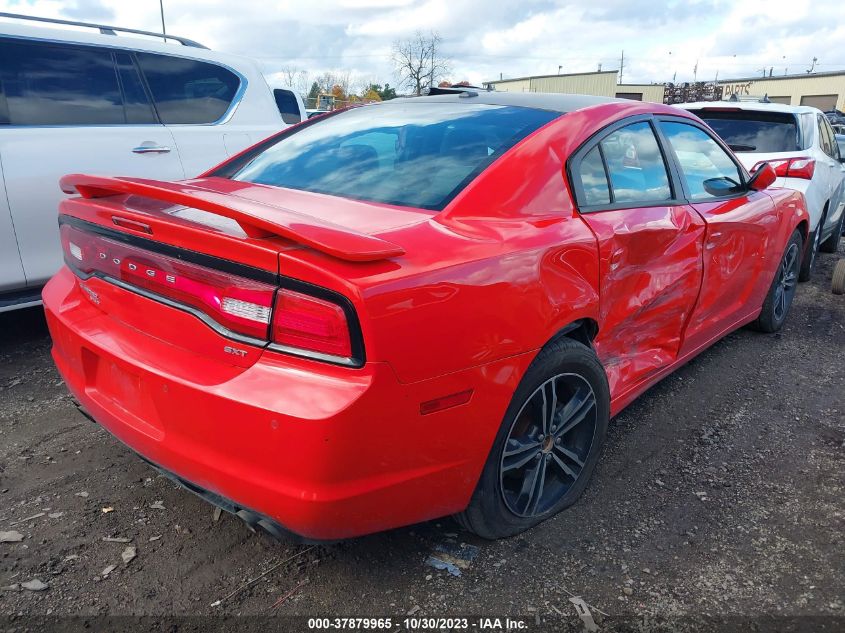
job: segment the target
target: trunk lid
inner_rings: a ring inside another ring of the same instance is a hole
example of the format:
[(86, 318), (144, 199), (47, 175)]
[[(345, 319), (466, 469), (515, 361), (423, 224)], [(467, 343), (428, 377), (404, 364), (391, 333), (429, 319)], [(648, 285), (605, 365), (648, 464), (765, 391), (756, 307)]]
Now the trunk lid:
[[(309, 248), (348, 262), (375, 262), (403, 255), (403, 248), (374, 234), (430, 219), (432, 213), (209, 177), (175, 183), (139, 179), (73, 175), (62, 178), (62, 190), (82, 196), (64, 200), (60, 205), (64, 259), (79, 278), (83, 294), (108, 316), (174, 345), (241, 367), (252, 365), (267, 346), (297, 355), (297, 346), (325, 346), (323, 352), (298, 354), (353, 366), (363, 362), (363, 348), (356, 316), (348, 298), (321, 291), (312, 297), (307, 285), (286, 279), (279, 269), (279, 254)], [(349, 327), (351, 340), (344, 342), (342, 329)], [(331, 350), (351, 350), (347, 359)]]

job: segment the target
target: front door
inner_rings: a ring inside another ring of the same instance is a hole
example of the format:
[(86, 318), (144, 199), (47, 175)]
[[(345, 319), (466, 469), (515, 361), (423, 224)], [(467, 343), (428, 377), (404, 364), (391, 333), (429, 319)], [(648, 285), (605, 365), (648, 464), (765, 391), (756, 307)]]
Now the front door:
[(611, 130), (606, 136), (581, 150), (573, 162), (572, 171), (581, 216), (597, 237), (600, 261), (600, 322), (595, 347), (608, 375), (612, 399), (619, 398), (678, 358), (686, 322), (698, 297), (701, 282), (704, 223), (696, 212), (680, 200), (650, 121), (642, 120)]
[(683, 351), (692, 351), (710, 343), (761, 307), (777, 263), (771, 258), (780, 256), (771, 246), (770, 241), (779, 235), (777, 228), (779, 220), (773, 201), (765, 192), (749, 191), (745, 185), (745, 174), (728, 152), (703, 128), (686, 121), (661, 119), (657, 124), (677, 162), (686, 196), (692, 207), (706, 222), (702, 286), (700, 296), (687, 328)]
[(25, 279), (19, 253), (15, 234), (4, 185), (2, 155), (0, 155), (0, 309), (2, 309), (3, 302), (2, 293), (22, 288), (25, 284)]
[(2, 87), (0, 115), (0, 154), (11, 215), (27, 285), (40, 286), (59, 269), (62, 259), (57, 222), (57, 208), (62, 196), (58, 183), (60, 177), (73, 172), (144, 177), (160, 179), (182, 179), (184, 174), (173, 137), (166, 127), (158, 123), (145, 89), (130, 54), (108, 48), (24, 41), (10, 38), (0, 40), (0, 83)]

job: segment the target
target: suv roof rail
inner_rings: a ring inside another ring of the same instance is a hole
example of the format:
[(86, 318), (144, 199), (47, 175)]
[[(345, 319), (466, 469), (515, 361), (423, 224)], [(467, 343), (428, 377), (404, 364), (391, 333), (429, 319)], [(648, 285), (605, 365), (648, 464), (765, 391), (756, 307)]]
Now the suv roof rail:
[(758, 96), (750, 95), (741, 95), (738, 93), (733, 93), (728, 100), (732, 102), (750, 102), (769, 103), (773, 102), (768, 98), (768, 94), (764, 94), (762, 97)]
[(101, 34), (110, 35), (115, 35), (119, 32), (155, 37), (165, 39), (163, 40), (171, 39), (180, 43), (185, 46), (206, 49), (209, 48), (195, 41), (178, 36), (141, 30), (84, 22), (59, 19), (24, 15), (4, 12), (0, 12), (0, 17), (5, 18), (16, 19), (72, 26), (86, 27), (99, 30)]

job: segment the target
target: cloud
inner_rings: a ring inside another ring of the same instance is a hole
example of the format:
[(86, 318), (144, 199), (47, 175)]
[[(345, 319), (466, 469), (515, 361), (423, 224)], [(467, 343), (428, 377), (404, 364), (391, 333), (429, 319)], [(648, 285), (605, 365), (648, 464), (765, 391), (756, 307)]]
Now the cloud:
[[(314, 0), (279, 3), (254, 0), (164, 0), (167, 30), (201, 42), (215, 49), (258, 58), (269, 74), (290, 66), (306, 70), (312, 77), (326, 71), (346, 71), (361, 81), (397, 84), (390, 59), (391, 43), (418, 30), (439, 32), (443, 40), (442, 53), (451, 59), (452, 80), (467, 79), (475, 83), (496, 78), (556, 73), (560, 65), (565, 73), (618, 68), (623, 49), (625, 53), (624, 81), (631, 82), (691, 80), (697, 67), (697, 78), (749, 76), (774, 65), (776, 74), (804, 71), (817, 56), (819, 70), (845, 69), (845, 13), (839, 0), (814, 0), (813, 5), (786, 0), (770, 0), (764, 5), (743, 0), (654, 0), (650, 2), (561, 0), (523, 0), (519, 2), (495, 2), (488, 0)], [(110, 23), (147, 30), (160, 30), (158, 3), (117, 0), (0, 0), (0, 10)]]

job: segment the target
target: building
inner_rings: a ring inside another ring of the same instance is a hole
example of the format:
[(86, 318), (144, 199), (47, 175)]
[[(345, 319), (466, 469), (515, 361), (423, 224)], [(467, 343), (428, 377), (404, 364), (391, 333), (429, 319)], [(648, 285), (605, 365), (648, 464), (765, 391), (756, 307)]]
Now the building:
[(825, 111), (834, 109), (845, 110), (845, 71), (833, 71), (777, 76), (744, 78), (723, 80), (717, 83), (723, 87), (725, 99), (734, 94), (741, 96), (760, 96), (767, 95), (770, 101), (787, 104), (813, 106)]
[[(810, 105), (825, 111), (834, 109), (845, 110), (845, 71), (804, 74), (719, 80), (717, 85), (722, 87), (724, 100), (736, 93), (740, 96), (767, 96), (771, 101), (796, 105)], [(504, 91), (570, 93), (625, 98), (660, 103), (664, 100), (664, 83), (640, 84), (617, 84), (618, 70), (605, 71), (554, 75), (532, 76), (486, 82), (484, 86), (492, 86), (495, 90)]]
[(664, 89), (663, 84), (618, 84), (618, 70), (593, 72), (535, 76), (486, 82), (484, 86), (493, 86), (497, 91), (542, 92), (584, 94), (634, 99), (662, 103)]

